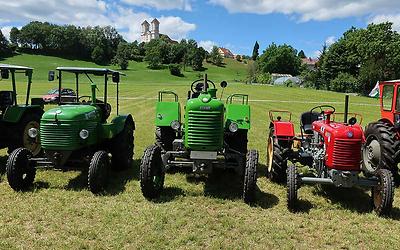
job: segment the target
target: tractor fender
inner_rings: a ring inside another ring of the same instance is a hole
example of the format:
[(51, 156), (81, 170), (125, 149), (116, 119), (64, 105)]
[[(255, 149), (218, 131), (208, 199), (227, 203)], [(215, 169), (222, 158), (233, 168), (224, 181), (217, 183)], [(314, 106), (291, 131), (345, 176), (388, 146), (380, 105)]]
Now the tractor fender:
[(284, 121), (275, 121), (271, 122), (271, 128), (272, 126), (274, 130), (274, 134), (277, 138), (278, 137), (292, 138), (296, 136), (295, 135), (294, 125), (292, 122)]
[(114, 125), (114, 131), (113, 131), (115, 134), (119, 134), (124, 128), (125, 124), (127, 121), (131, 121), (133, 123), (133, 127), (135, 131), (135, 123), (132, 116), (129, 114), (127, 115), (120, 115), (114, 118), (111, 123)]
[(156, 110), (155, 125), (158, 127), (169, 127), (173, 121), (176, 121), (181, 122), (180, 103), (178, 102), (174, 102), (158, 101), (156, 105)]
[(233, 122), (237, 124), (239, 129), (249, 130), (250, 128), (250, 123), (251, 115), (250, 106), (245, 104), (239, 104), (233, 103), (235, 104), (228, 104), (226, 105), (226, 109), (225, 118), (226, 116), (225, 127), (227, 128)]
[(20, 121), (26, 113), (37, 113), (41, 115), (39, 116), (43, 115), (44, 112), (42, 108), (38, 105), (35, 105), (31, 106), (11, 106), (7, 108), (3, 116), (3, 121), (12, 123), (16, 123)]
[(393, 122), (388, 119), (384, 118), (377, 120), (380, 122), (386, 123), (392, 126), (394, 126)]

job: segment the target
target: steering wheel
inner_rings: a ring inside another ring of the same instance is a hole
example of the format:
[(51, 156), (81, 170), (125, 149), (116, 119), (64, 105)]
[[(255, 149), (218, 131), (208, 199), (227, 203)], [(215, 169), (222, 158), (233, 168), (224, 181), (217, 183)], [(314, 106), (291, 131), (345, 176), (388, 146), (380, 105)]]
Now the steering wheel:
[(311, 113), (316, 109), (320, 109), (320, 114), (323, 114), (324, 112), (323, 108), (328, 108), (328, 110), (332, 111), (332, 114), (335, 113), (336, 110), (335, 107), (334, 107), (330, 105), (321, 105), (317, 106), (311, 109), (310, 111)]
[[(78, 102), (84, 103), (91, 102), (91, 96), (81, 96), (78, 98)], [(80, 100), (82, 99), (84, 99), (84, 100)], [(86, 99), (83, 98), (88, 98)]]
[[(204, 79), (200, 79), (195, 81), (191, 84), (191, 91), (194, 93), (200, 92), (203, 89)], [(213, 88), (216, 88), (215, 84), (210, 80), (207, 80), (207, 84), (210, 83), (212, 84)]]

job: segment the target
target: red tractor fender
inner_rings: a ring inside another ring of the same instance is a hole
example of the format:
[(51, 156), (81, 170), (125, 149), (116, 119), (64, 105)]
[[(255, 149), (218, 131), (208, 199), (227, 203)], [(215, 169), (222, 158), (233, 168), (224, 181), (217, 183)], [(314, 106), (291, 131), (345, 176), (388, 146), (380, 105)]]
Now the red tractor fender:
[[(295, 136), (294, 124), (291, 121), (292, 114), (290, 111), (284, 110), (271, 110), (269, 111), (270, 123), (270, 129), (273, 128), (273, 134), (276, 138), (290, 140), (294, 138)], [(287, 116), (285, 120), (282, 120), (282, 115), (286, 115)], [(278, 114), (280, 115), (275, 115)]]
[(294, 124), (292, 122), (288, 121), (272, 121), (270, 125), (270, 127), (273, 127), (274, 131), (274, 135), (278, 138), (280, 138), (293, 139), (295, 136)]

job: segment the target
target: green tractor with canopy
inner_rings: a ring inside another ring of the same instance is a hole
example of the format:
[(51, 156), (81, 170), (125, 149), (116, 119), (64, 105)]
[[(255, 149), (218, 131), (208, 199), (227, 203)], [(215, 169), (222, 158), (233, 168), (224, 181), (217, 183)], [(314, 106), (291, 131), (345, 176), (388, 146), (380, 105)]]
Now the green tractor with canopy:
[[(32, 131), (37, 130), (39, 127), (41, 117), (44, 112), (43, 107), (44, 107), (41, 98), (33, 98), (30, 101), (30, 94), (32, 81), (33, 69), (28, 67), (2, 64), (0, 64), (0, 68), (1, 74), (0, 79), (0, 83), (9, 79), (11, 83), (8, 87), (3, 82), (0, 92), (0, 145), (0, 149), (7, 148), (9, 153), (15, 149), (21, 147), (25, 147), (31, 151), (32, 155), (36, 156), (40, 154), (41, 150), (40, 142), (38, 138), (32, 137)], [(25, 93), (26, 97), (23, 103), (19, 103), (17, 99), (17, 75), (21, 75), (27, 78), (27, 81)]]
[[(181, 109), (177, 94), (171, 91), (159, 91), (158, 100), (156, 107), (156, 117), (155, 121), (156, 129), (156, 143), (146, 148), (140, 166), (140, 175), (141, 189), (144, 196), (149, 199), (157, 198), (163, 190), (165, 174), (167, 170), (173, 167), (189, 167), (194, 174), (211, 174), (216, 168), (233, 169), (240, 175), (243, 184), (242, 195), (246, 203), (254, 202), (256, 189), (258, 157), (258, 151), (247, 149), (247, 138), (250, 127), (250, 108), (247, 95), (235, 94), (228, 97), (226, 103), (217, 97), (216, 85), (205, 77), (192, 83), (184, 111), (184, 119), (181, 121)], [(220, 85), (223, 89), (228, 85), (224, 80)]]
[[(88, 169), (88, 185), (91, 192), (96, 193), (103, 192), (107, 182), (109, 171), (113, 169), (117, 170), (126, 169), (132, 165), (135, 123), (131, 115), (120, 115), (118, 109), (120, 73), (109, 69), (91, 68), (57, 67), (58, 74), (53, 71), (49, 71), (49, 81), (54, 81), (57, 74), (59, 91), (61, 90), (64, 76), (68, 74), (71, 79), (75, 79), (76, 97), (70, 102), (64, 102), (59, 94), (58, 106), (45, 112), (41, 118), (40, 129), (30, 132), (39, 139), (44, 151), (44, 157), (35, 157), (28, 148), (19, 148), (14, 150), (8, 158), (6, 170), (9, 184), (15, 190), (21, 190), (30, 186), (35, 179), (36, 167), (47, 167), (59, 169), (64, 171), (77, 166), (84, 169)], [(108, 123), (112, 107), (108, 102), (108, 88), (110, 75), (116, 88), (116, 116)], [(80, 76), (85, 77), (91, 85), (86, 88), (91, 90), (91, 95), (80, 95)], [(97, 97), (98, 88), (92, 77), (96, 77), (104, 82), (104, 97)]]

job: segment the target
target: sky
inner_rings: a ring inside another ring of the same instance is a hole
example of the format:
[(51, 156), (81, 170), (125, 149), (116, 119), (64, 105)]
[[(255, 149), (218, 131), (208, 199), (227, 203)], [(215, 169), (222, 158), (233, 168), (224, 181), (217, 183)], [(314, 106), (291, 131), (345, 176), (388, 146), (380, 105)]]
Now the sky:
[(260, 54), (273, 42), (277, 44), (289, 44), (298, 50), (304, 50), (308, 57), (317, 57), (324, 43), (330, 45), (338, 39), (347, 30), (353, 26), (359, 28), (365, 27), (370, 23), (378, 23), (388, 21), (393, 22), (395, 30), (400, 31), (400, 0), (246, 0), (95, 0), (0, 0), (0, 28), (7, 38), (12, 27), (21, 27), (31, 21), (45, 21), (57, 24), (72, 24), (80, 26), (110, 25), (116, 27), (127, 41), (140, 40), (141, 24), (146, 18), (149, 22), (156, 17), (160, 22), (160, 32), (167, 35), (176, 40), (193, 38), (205, 49), (210, 50), (214, 45), (229, 48), (233, 53), (250, 55), (256, 40), (260, 45)]

